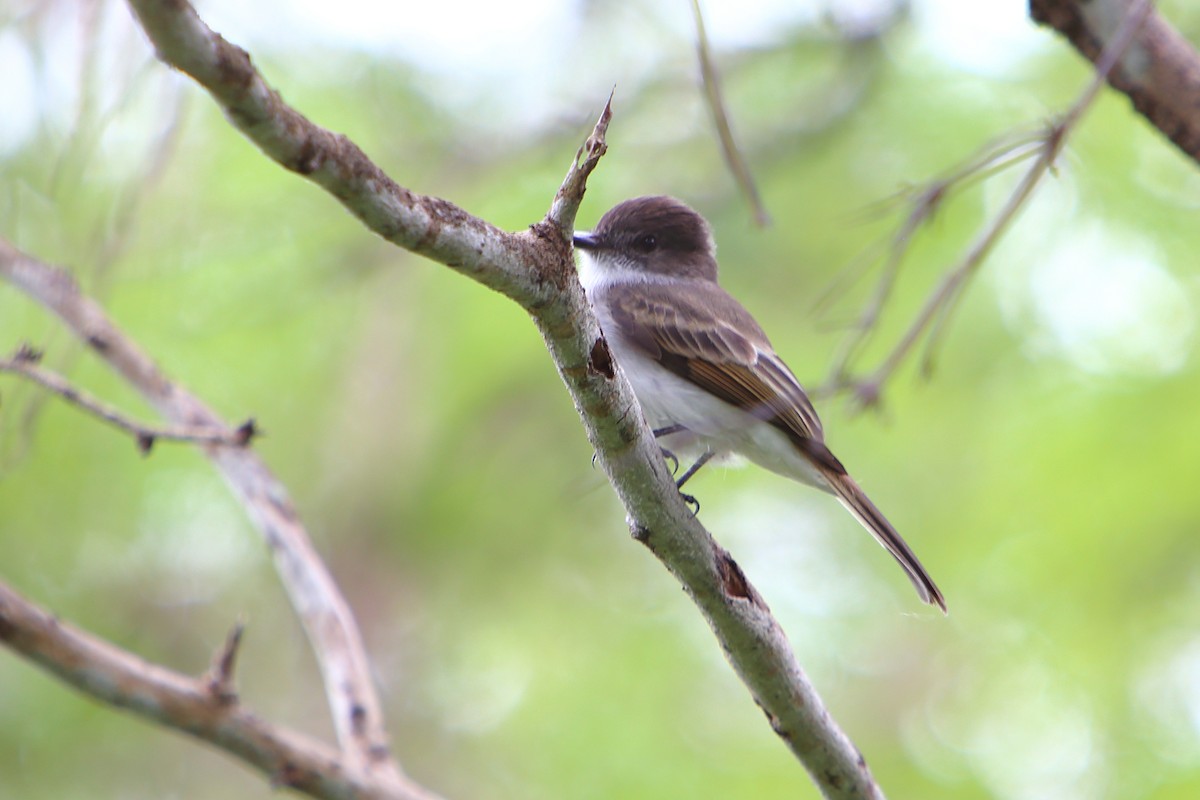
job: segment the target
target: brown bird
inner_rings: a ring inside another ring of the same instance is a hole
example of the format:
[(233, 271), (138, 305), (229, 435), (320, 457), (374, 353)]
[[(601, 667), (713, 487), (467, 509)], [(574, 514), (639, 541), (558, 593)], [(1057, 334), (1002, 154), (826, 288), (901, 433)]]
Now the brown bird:
[(821, 423), (801, 384), (774, 350), (761, 327), (743, 306), (719, 286), (714, 239), (704, 218), (682, 202), (662, 195), (626, 200), (605, 214), (592, 232), (576, 232), (573, 243), (581, 253), (581, 279), (610, 346), (630, 382), (652, 428), (670, 452), (698, 455), (696, 461), (676, 483), (680, 486), (713, 457), (739, 455), (771, 471), (833, 494), (901, 564), (923, 601), (946, 609), (945, 599), (910, 548), (825, 444)]

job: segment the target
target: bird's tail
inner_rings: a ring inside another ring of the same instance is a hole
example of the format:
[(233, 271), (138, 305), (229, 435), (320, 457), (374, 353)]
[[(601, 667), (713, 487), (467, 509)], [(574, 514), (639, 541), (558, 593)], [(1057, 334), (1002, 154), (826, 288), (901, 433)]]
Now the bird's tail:
[(840, 501), (859, 521), (888, 551), (903, 568), (924, 602), (940, 607), (943, 612), (947, 611), (944, 597), (909, 546), (852, 478), (843, 472), (822, 470), (830, 488)]

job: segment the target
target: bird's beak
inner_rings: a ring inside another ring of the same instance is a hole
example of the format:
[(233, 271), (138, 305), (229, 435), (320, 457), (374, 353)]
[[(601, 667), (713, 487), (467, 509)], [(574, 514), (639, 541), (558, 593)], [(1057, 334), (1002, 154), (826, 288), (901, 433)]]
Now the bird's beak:
[(600, 243), (593, 232), (586, 231), (575, 231), (573, 241), (575, 247), (584, 250), (590, 250), (600, 248)]

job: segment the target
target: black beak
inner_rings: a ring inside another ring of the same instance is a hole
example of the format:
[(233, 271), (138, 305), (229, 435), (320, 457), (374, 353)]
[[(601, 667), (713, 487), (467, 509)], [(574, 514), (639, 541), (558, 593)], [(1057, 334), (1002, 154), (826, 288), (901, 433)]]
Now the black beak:
[(584, 250), (592, 250), (597, 249), (602, 245), (594, 233), (586, 231), (576, 231), (573, 240), (575, 247)]

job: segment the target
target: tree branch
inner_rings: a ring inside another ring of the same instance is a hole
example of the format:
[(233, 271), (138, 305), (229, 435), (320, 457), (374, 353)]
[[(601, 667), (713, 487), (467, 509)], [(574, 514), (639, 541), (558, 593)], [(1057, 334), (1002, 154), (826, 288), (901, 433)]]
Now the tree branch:
[[(1029, 150), (1023, 139), (972, 162), (974, 166), (954, 171), (950, 180), (933, 181), (926, 192), (917, 193), (913, 209), (896, 237), (876, 298), (862, 315), (860, 329), (851, 335), (835, 368), (830, 391), (850, 387), (862, 408), (878, 405), (883, 388), (922, 339), (926, 342), (921, 367), (926, 376), (932, 372), (934, 353), (941, 334), (970, 281), (1056, 161), (1064, 145), (1136, 38), (1153, 6), (1149, 0), (1132, 0), (1099, 58), (1091, 80), (1067, 112), (1044, 132), (1035, 150)], [(895, 280), (899, 262), (917, 224), (926, 221), (945, 198), (948, 189), (1021, 160), (1036, 151), (1036, 157), (1000, 211), (991, 220), (951, 270), (943, 276), (912, 323), (876, 369), (864, 379), (848, 376), (848, 364), (855, 351), (862, 345), (878, 320), (878, 313)]]
[(697, 34), (697, 53), (706, 100), (710, 108), (724, 159), (753, 212), (756, 224), (763, 228), (771, 224), (771, 217), (762, 201), (755, 181), (744, 156), (735, 139), (721, 89), (719, 75), (713, 62), (702, 11), (699, 0), (693, 0), (692, 5)]
[[(418, 195), (395, 184), (349, 140), (314, 125), (284, 103), (255, 70), (247, 54), (208, 29), (184, 0), (129, 0), (162, 59), (197, 79), (223, 108), (231, 122), (272, 159), (322, 186), (379, 235), (409, 250), (427, 256), (511, 297), (529, 311), (579, 412), (598, 457), (626, 509), (631, 530), (679, 580), (702, 611), (731, 662), (780, 737), (798, 757), (827, 798), (882, 798), (862, 757), (830, 716), (800, 667), (780, 626), (730, 555), (715, 542), (682, 501), (625, 378), (616, 365), (576, 277), (571, 251), (571, 228), (587, 176), (604, 150), (605, 113), (560, 190), (546, 219), (522, 233), (508, 234), (441, 199)], [(35, 269), (28, 258), (0, 246), (0, 272), (54, 309), (172, 420), (182, 418), (192, 424), (212, 418), (212, 414), (170, 384), (124, 340), (61, 272)], [(238, 493), (250, 500), (272, 498), (251, 511), (272, 546), (277, 548), (282, 526), (295, 524), (295, 516), (280, 487), (251, 452), (209, 445), (206, 449)], [(314, 576), (290, 556), (277, 563), (286, 581), (311, 582)], [(309, 612), (310, 592), (289, 590), (303, 615)]]
[(555, 290), (555, 282), (533, 282), (526, 259), (540, 255), (530, 234), (510, 234), (471, 215), (447, 200), (419, 194), (397, 185), (348, 138), (317, 126), (284, 102), (255, 69), (248, 54), (207, 27), (188, 2), (173, 0), (128, 0), (131, 7), (163, 62), (191, 76), (214, 97), (232, 124), (274, 161), (324, 188), (374, 232), (394, 244), (442, 263), (510, 296), (547, 296)]
[[(350, 608), (311, 543), (284, 488), (252, 449), (208, 442), (201, 447), (224, 478), (267, 543), (284, 587), (306, 630), (321, 669), (337, 735), (349, 766), (402, 787), (408, 783), (388, 752), (381, 705), (372, 682), (369, 661)], [(0, 239), (0, 276), (59, 316), (70, 329), (138, 391), (158, 413), (175, 425), (210, 430), (228, 430), (228, 426), (198, 399), (166, 377), (149, 358), (109, 320), (98, 304), (83, 295), (68, 272), (33, 259)]]
[(1032, 20), (1052, 27), (1064, 36), (1088, 59), (1099, 64), (1106, 46), (1114, 37), (1123, 20), (1144, 6), (1145, 19), (1115, 67), (1108, 72), (1108, 84), (1129, 96), (1135, 108), (1187, 155), (1200, 163), (1200, 56), (1191, 44), (1145, 0), (1029, 0)]
[(133, 435), (141, 452), (148, 455), (156, 439), (203, 444), (221, 444), (242, 447), (247, 445), (259, 433), (252, 419), (233, 429), (198, 426), (182, 426), (164, 427), (148, 425), (131, 419), (115, 409), (72, 385), (62, 376), (38, 366), (42, 354), (25, 344), (13, 356), (0, 360), (0, 371), (21, 376), (41, 386), (66, 401), (117, 428)]
[(207, 677), (195, 678), (157, 666), (73, 627), (29, 602), (0, 582), (0, 641), (86, 694), (105, 703), (128, 710), (221, 748), (268, 775), (273, 785), (291, 788), (317, 797), (340, 800), (376, 798), (380, 800), (434, 800), (431, 796), (412, 783), (378, 780), (353, 767), (346, 755), (293, 731), (266, 723)]

